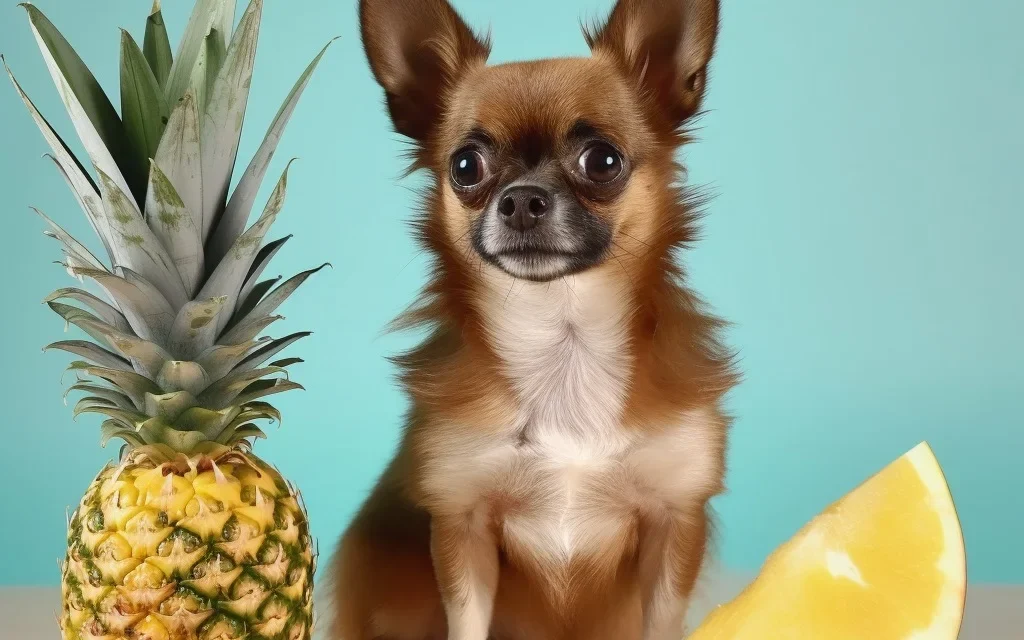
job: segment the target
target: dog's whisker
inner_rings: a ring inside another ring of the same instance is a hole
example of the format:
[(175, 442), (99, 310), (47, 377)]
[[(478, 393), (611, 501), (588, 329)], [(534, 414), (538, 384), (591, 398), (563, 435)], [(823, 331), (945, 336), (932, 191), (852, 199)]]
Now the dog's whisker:
[(517, 281), (518, 280), (514, 277), (513, 277), (511, 286), (510, 287), (508, 292), (507, 293), (503, 302), (503, 308), (505, 308), (507, 304), (510, 295)]
[[(613, 240), (612, 244), (619, 249), (628, 254), (633, 258), (638, 260), (639, 258), (638, 256), (617, 242)], [(617, 260), (617, 258), (619, 257), (615, 256)]]
[(572, 276), (562, 276), (562, 279), (571, 295), (576, 299), (577, 303), (580, 303), (581, 301), (573, 285), (569, 278)]
[(425, 249), (419, 249), (413, 256), (395, 275), (395, 279), (402, 274), (406, 268), (407, 268), (418, 258), (424, 253)]
[[(410, 265), (426, 252), (426, 249), (420, 248), (412, 257), (395, 275), (396, 278), (402, 274)], [(469, 229), (451, 243), (453, 247), (457, 247), (465, 237), (469, 234)]]
[(631, 275), (626, 268), (618, 256), (613, 254), (612, 256), (618, 264), (623, 273), (627, 278), (630, 282), (631, 285), (635, 290), (636, 284)]
[(647, 249), (651, 250), (654, 248), (646, 242), (624, 231), (620, 231), (623, 235), (641, 244), (647, 248)]

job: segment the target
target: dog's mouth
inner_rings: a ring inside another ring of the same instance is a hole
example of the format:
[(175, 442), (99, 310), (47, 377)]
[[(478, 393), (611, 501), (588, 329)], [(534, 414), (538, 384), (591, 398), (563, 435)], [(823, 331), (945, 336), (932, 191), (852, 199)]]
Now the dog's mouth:
[(584, 271), (602, 261), (605, 252), (605, 248), (597, 249), (592, 248), (574, 251), (569, 251), (540, 246), (535, 247), (521, 246), (500, 249), (490, 252), (477, 245), (477, 251), (481, 258), (513, 277), (538, 282), (546, 282)]
[(564, 254), (545, 252), (517, 251), (495, 255), (494, 262), (497, 266), (514, 278), (537, 282), (546, 282), (558, 279), (576, 271), (582, 270), (579, 266), (575, 265), (572, 257)]
[(522, 247), (498, 251), (494, 254), (494, 258), (531, 261), (560, 258), (571, 259), (577, 255), (573, 252), (571, 252), (541, 248), (525, 248)]
[(493, 263), (511, 276), (534, 281), (546, 281), (563, 277), (578, 269), (574, 267), (574, 255), (563, 252), (543, 250), (516, 249), (499, 253), (493, 256)]

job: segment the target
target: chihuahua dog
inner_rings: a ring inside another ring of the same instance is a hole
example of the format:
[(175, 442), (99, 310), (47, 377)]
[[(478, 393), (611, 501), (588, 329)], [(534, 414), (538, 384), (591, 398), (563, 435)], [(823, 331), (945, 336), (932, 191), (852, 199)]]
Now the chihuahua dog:
[(334, 590), (331, 635), (336, 640), (558, 640), (679, 640), (688, 604), (709, 543), (708, 501), (723, 489), (727, 426), (721, 399), (736, 382), (731, 355), (717, 337), (722, 325), (686, 286), (676, 253), (695, 239), (695, 201), (682, 187), (675, 155), (701, 105), (718, 28), (719, 0), (620, 0), (603, 25), (584, 30), (592, 56), (488, 65), (489, 41), (473, 33), (446, 0), (361, 0), (362, 41), (396, 131), (412, 141), (412, 170), (424, 169), (430, 177), (417, 230), (433, 261), (432, 277), (422, 297), (396, 324), (429, 329), (424, 343), (396, 360), (412, 405), (398, 452), (342, 539), (331, 570)]

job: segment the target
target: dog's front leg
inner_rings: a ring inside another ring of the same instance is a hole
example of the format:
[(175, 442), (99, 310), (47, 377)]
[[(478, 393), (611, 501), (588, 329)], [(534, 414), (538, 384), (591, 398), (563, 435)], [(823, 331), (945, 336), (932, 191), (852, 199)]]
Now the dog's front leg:
[(492, 616), (499, 575), (498, 549), (494, 535), (479, 513), (449, 516), (433, 516), (431, 530), (431, 551), (437, 579), (447, 619), (449, 640), (487, 640)]
[(691, 594), (701, 568), (707, 540), (707, 518), (702, 506), (691, 511), (671, 513), (656, 521), (647, 522), (640, 543), (640, 582), (643, 600), (644, 640), (680, 640), (684, 632), (685, 620)]

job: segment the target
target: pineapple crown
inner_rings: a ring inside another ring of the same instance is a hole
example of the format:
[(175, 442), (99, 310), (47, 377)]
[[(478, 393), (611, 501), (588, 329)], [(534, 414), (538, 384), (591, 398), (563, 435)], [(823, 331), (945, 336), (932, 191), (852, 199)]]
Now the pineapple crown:
[(67, 390), (86, 393), (73, 412), (103, 414), (102, 444), (119, 437), (131, 448), (159, 446), (188, 454), (212, 446), (249, 447), (252, 438), (265, 436), (254, 421), (281, 419), (278, 411), (260, 398), (301, 386), (288, 380), (287, 368), (301, 359), (270, 360), (308, 332), (273, 339), (259, 335), (278, 318), (276, 310), (316, 269), (305, 271), (276, 286), (280, 279), (260, 280), (261, 274), (288, 238), (263, 242), (283, 205), (287, 184), (287, 166), (257, 221), (245, 228), (259, 189), (283, 131), (327, 46), (315, 56), (290, 92), (234, 190), (229, 192), (248, 98), (262, 12), (262, 0), (251, 0), (234, 30), (235, 0), (197, 0), (176, 53), (172, 55), (158, 0), (147, 21), (142, 48), (122, 29), (120, 76), (120, 115), (87, 67), (56, 28), (34, 5), (24, 4), (34, 36), (96, 175), (91, 175), (35, 107), (5, 64), (9, 77), (52, 150), (51, 159), (68, 184), (106, 252), (106, 263), (41, 212), (48, 234), (60, 243), (67, 272), (96, 291), (64, 287), (45, 299), (50, 308), (94, 340), (65, 340), (48, 345), (84, 358), (69, 365), (78, 380)]

